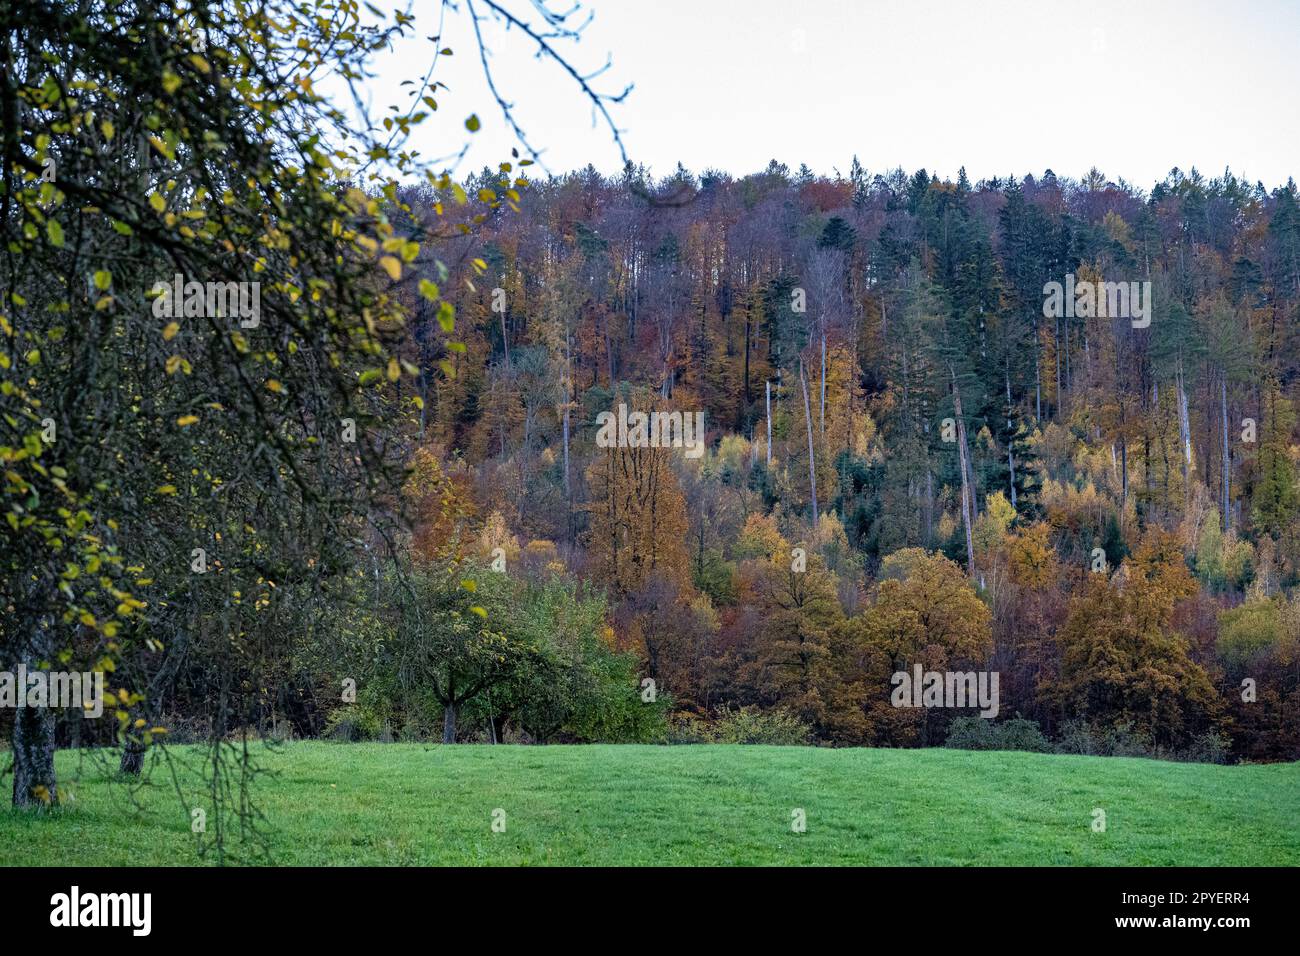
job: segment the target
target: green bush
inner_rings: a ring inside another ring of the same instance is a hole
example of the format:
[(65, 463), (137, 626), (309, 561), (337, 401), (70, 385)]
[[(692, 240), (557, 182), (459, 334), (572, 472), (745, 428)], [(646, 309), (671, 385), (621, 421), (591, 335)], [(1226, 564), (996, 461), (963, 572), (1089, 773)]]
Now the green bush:
[(1082, 755), (1143, 757), (1182, 762), (1225, 764), (1229, 762), (1231, 743), (1227, 736), (1217, 731), (1209, 731), (1198, 736), (1185, 748), (1173, 750), (1153, 746), (1149, 740), (1132, 731), (1131, 726), (1125, 723), (1109, 727), (1102, 727), (1079, 720), (1064, 723), (1054, 749), (1056, 753)]
[(1228, 764), (1231, 747), (1231, 741), (1226, 735), (1218, 732), (1207, 732), (1196, 737), (1188, 748), (1178, 753), (1174, 759), (1189, 762), (1220, 764)]
[(356, 742), (373, 741), (378, 739), (383, 723), (373, 715), (354, 705), (349, 705), (334, 710), (326, 720), (323, 737), (346, 742)]
[(808, 745), (812, 729), (788, 712), (778, 709), (763, 711), (756, 707), (746, 706), (733, 710), (728, 704), (714, 712), (713, 719), (708, 721), (693, 717), (684, 718), (674, 727), (671, 742), (685, 744), (700, 743), (782, 745)]
[(1131, 756), (1146, 757), (1155, 756), (1150, 741), (1133, 731), (1129, 723), (1121, 723), (1107, 727), (1102, 727), (1078, 720), (1064, 723), (1055, 749), (1057, 753), (1067, 754), (1109, 756)]
[(1052, 746), (1043, 734), (1035, 721), (1018, 717), (998, 723), (988, 719), (974, 716), (963, 716), (954, 719), (950, 727), (945, 746), (952, 749), (975, 750), (1023, 751), (1044, 753), (1052, 751)]

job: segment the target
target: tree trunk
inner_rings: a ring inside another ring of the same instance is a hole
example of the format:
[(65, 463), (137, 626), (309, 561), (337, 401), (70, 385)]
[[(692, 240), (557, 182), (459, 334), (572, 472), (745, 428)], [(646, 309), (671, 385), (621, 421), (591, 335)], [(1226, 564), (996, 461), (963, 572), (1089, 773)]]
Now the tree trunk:
[(1189, 470), (1192, 463), (1192, 452), (1187, 395), (1185, 389), (1181, 358), (1180, 357), (1177, 372), (1178, 404), (1180, 437), (1183, 445), (1184, 459), (1182, 470), (1182, 478), (1186, 487)]
[(503, 309), (500, 314), (503, 345), (503, 352), (505, 368), (509, 373), (511, 366), (509, 352), (507, 327), (505, 310)]
[(1061, 353), (1061, 345), (1060, 318), (1055, 319), (1054, 338), (1055, 378), (1056, 418), (1060, 419), (1062, 404)]
[(769, 379), (766, 383), (766, 431), (767, 435), (766, 448), (766, 466), (770, 471), (771, 463), (772, 427), (771, 408), (771, 384)]
[(55, 718), (52, 709), (25, 707), (16, 711), (12, 738), (14, 783), (13, 802), (14, 807), (37, 806), (57, 802), (57, 790), (54, 764), (55, 742)]
[[(1008, 425), (1008, 445), (1007, 452), (1008, 456), (1010, 501), (1013, 511), (1017, 505), (1017, 495), (1015, 483), (1015, 472), (1013, 452), (1013, 445), (1016, 433), (1013, 431), (1014, 419), (1010, 417), (1007, 419)], [(1009, 376), (1009, 360), (1005, 372), (1005, 384), (1006, 396), (1008, 411), (1012, 406), (1012, 397)]]
[(604, 318), (604, 339), (606, 347), (607, 367), (608, 372), (609, 386), (612, 392), (614, 390), (615, 374), (614, 356), (612, 350), (612, 344), (609, 332), (609, 318), (607, 314)]
[[(145, 706), (146, 712), (145, 716), (150, 727), (161, 724), (163, 711), (162, 704), (164, 696), (171, 690), (180, 671), (186, 652), (188, 641), (188, 628), (179, 628), (173, 638), (164, 649), (164, 656), (159, 669), (149, 684)], [(140, 740), (129, 738), (123, 750), (119, 767), (120, 773), (138, 776), (142, 773), (145, 752), (146, 748)], [(375, 557), (375, 572), (378, 576), (378, 561)], [(192, 620), (190, 627), (196, 626), (196, 622)]]
[(1041, 377), (1040, 356), (1036, 350), (1035, 361), (1035, 388), (1036, 418), (1040, 423), (1042, 420), (1042, 400)]
[(1230, 461), (1227, 408), (1226, 389), (1226, 371), (1222, 374), (1221, 383), (1221, 408), (1223, 444), (1222, 453), (1222, 491), (1223, 513), (1223, 531), (1228, 531), (1231, 526), (1231, 514), (1229, 508), (1230, 478)]
[(827, 375), (826, 346), (826, 340), (824, 330), (821, 336), (821, 371), (820, 394), (820, 417), (819, 422), (820, 436), (824, 444), (825, 436), (825, 422), (827, 387), (826, 379)]
[(444, 711), (443, 744), (454, 744), (456, 731), (456, 704), (445, 704)]
[(744, 391), (744, 403), (747, 413), (751, 400), (750, 375), (750, 349), (752, 310), (752, 305), (748, 300), (745, 307), (744, 344), (743, 379)]
[(564, 486), (566, 499), (571, 505), (572, 499), (570, 473), (570, 405), (566, 382), (566, 390), (562, 424), (563, 438)]
[(1121, 477), (1121, 503), (1126, 505), (1128, 492), (1127, 450), (1127, 436), (1121, 438), (1120, 449)]
[(968, 573), (973, 579), (976, 573), (973, 546), (972, 517), (972, 500), (973, 490), (970, 486), (968, 468), (967, 437), (959, 389), (953, 367), (949, 365), (953, 394), (955, 415), (957, 420), (959, 461), (961, 476), (962, 512), (968, 560)]
[(933, 471), (927, 466), (925, 492), (925, 504), (923, 510), (925, 530), (925, 539), (928, 546), (933, 544), (934, 538), (933, 520), (934, 504)]
[(812, 523), (815, 530), (818, 523), (818, 511), (815, 470), (815, 456), (813, 442), (813, 433), (811, 419), (811, 412), (806, 377), (803, 362), (801, 357), (800, 362), (800, 377), (802, 392), (805, 408), (805, 415), (807, 428), (812, 514)]
[(122, 752), (118, 771), (123, 774), (138, 776), (142, 774), (145, 748), (141, 742), (136, 740), (128, 740)]
[[(51, 805), (58, 802), (54, 761), (56, 720), (54, 709), (47, 707), (19, 707), (15, 712), (12, 737), (13, 785), (13, 806), (18, 807)], [(41, 662), (55, 657), (51, 624), (48, 618), (44, 618), (23, 646), (21, 660), (29, 674), (38, 670)], [(24, 696), (27, 688), (19, 687), (17, 693)]]

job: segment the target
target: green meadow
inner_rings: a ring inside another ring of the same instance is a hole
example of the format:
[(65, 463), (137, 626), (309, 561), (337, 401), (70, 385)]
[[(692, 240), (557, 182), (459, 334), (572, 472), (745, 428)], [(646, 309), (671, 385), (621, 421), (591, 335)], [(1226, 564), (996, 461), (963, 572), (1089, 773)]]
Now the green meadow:
[[(269, 835), (270, 862), (291, 865), (1213, 865), (1300, 865), (1300, 764), (1223, 766), (1007, 752), (740, 746), (493, 746), (296, 742), (271, 749), (256, 744), (255, 760), (267, 773), (256, 780), (254, 797)], [(130, 788), (117, 777), (109, 753), (97, 760), (59, 753), (63, 805), (47, 813), (0, 811), (0, 865), (190, 865), (198, 863), (190, 809), (208, 807), (197, 766), (202, 752), (183, 747), (172, 749), (184, 799), (165, 764), (151, 767), (146, 786)], [(1096, 810), (1105, 811), (1105, 830), (1095, 829)]]

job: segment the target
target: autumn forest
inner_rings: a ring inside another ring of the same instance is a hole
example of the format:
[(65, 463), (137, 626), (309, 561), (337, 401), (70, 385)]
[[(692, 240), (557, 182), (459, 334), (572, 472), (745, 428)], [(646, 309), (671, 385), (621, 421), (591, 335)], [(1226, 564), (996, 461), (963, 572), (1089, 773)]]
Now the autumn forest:
[[(1300, 384), (1300, 214), (1294, 182), (1277, 188), (1175, 169), (1149, 192), (1094, 170), (1081, 181), (1045, 174), (974, 182), (917, 172), (868, 173), (855, 158), (847, 174), (820, 175), (774, 162), (753, 176), (679, 170), (660, 180), (632, 167), (615, 179), (590, 170), (532, 182), (515, 210), (500, 205), (472, 236), (455, 240), (442, 287), (456, 306), (458, 342), (449, 349), (431, 310), (419, 308), (408, 360), (429, 371), (414, 385), (423, 406), (411, 428), (425, 480), (413, 494), (446, 505), (415, 531), (415, 552), (429, 563), (461, 558), (514, 577), (570, 579), (608, 604), (606, 637), (667, 700), (670, 725), (707, 728), (717, 716), (784, 719), (831, 745), (935, 746), (953, 732), (992, 733), (929, 711), (890, 706), (890, 674), (913, 667), (999, 672), (1002, 725), (1043, 745), (1224, 760), (1295, 760), (1300, 751), (1300, 537), (1295, 402)], [(707, 452), (694, 458), (678, 447), (600, 447), (597, 417), (619, 407), (703, 415)], [(1149, 298), (1144, 321), (1106, 308), (1045, 309), (1045, 288), (1064, 282), (1123, 283)], [(413, 228), (451, 197), (419, 189), (401, 197)], [(486, 171), (469, 191), (496, 189), (498, 174)]]

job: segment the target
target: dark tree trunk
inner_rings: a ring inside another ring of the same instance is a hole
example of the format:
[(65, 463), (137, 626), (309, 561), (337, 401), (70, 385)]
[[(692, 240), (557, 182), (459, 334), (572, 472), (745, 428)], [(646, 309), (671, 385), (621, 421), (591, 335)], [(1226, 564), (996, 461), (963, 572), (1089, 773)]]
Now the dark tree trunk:
[(142, 743), (133, 740), (129, 740), (123, 750), (120, 762), (119, 770), (123, 774), (138, 776), (142, 773), (145, 749)]
[(1221, 404), (1222, 426), (1222, 475), (1223, 531), (1228, 531), (1232, 525), (1231, 514), (1229, 502), (1230, 484), (1230, 461), (1226, 390), (1226, 368), (1221, 374)]
[(17, 710), (12, 740), (14, 781), (13, 806), (19, 807), (52, 803), (58, 800), (54, 764), (55, 740), (55, 718), (51, 709), (25, 707)]
[(745, 313), (744, 348), (744, 369), (743, 373), (744, 391), (744, 403), (747, 411), (752, 400), (750, 382), (750, 350), (751, 328), (751, 308), (747, 305)]
[[(56, 718), (51, 707), (23, 707), (16, 710), (12, 738), (14, 783), (13, 788), (13, 803), (14, 807), (37, 806), (58, 803), (54, 762)], [(45, 619), (23, 647), (22, 661), (29, 673), (36, 671), (40, 663), (54, 657), (53, 638), (49, 621)], [(18, 688), (18, 694), (25, 694), (27, 688)]]
[[(162, 721), (162, 699), (171, 689), (180, 670), (186, 651), (188, 642), (186, 629), (180, 629), (165, 649), (162, 664), (149, 685), (146, 704), (146, 718), (150, 727), (159, 725)], [(128, 738), (123, 750), (119, 767), (120, 773), (138, 776), (142, 773), (146, 748), (141, 740)]]
[(456, 704), (447, 704), (444, 708), (444, 716), (443, 739), (443, 744), (451, 744), (455, 743), (456, 724)]
[(953, 366), (949, 364), (958, 437), (959, 464), (961, 477), (962, 514), (965, 533), (969, 575), (974, 579), (976, 574), (973, 545), (974, 495), (973, 474), (968, 463), (968, 455), (967, 436), (959, 388)]

